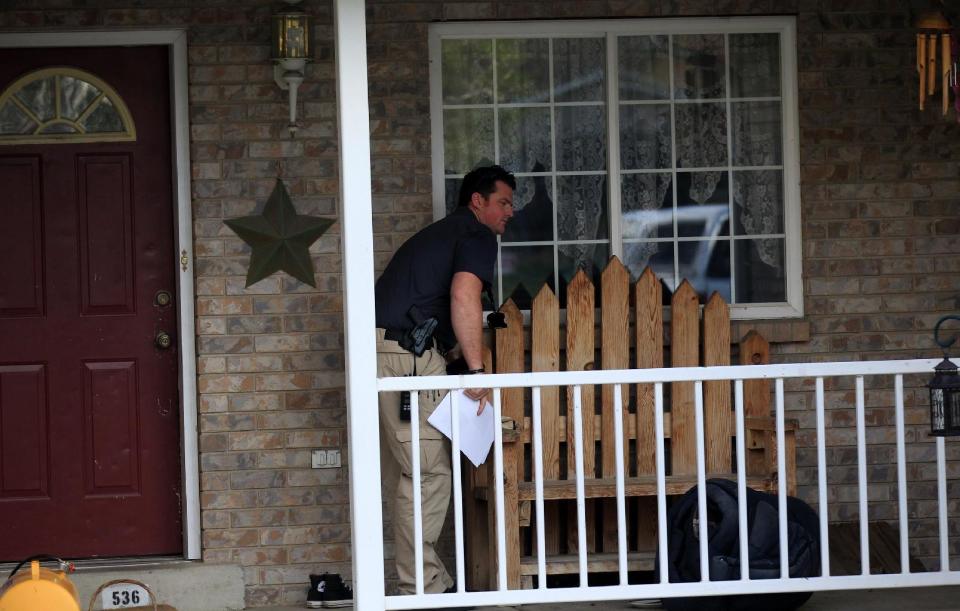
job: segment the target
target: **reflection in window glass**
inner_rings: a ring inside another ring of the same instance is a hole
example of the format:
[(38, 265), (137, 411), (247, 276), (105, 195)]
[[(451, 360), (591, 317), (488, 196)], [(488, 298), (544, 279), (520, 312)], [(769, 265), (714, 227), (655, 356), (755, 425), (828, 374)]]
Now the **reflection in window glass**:
[(671, 132), (670, 105), (645, 104), (643, 105), (620, 105), (620, 133), (621, 169), (658, 169), (671, 167)]
[(25, 85), (21, 90), (16, 93), (16, 97), (42, 122), (49, 121), (55, 117), (56, 112), (54, 92), (55, 88), (55, 81), (54, 77), (49, 77), (34, 81)]
[[(668, 295), (685, 277), (705, 299), (716, 290), (732, 304), (786, 304), (785, 244), (797, 236), (784, 207), (796, 196), (794, 184), (785, 177), (797, 167), (783, 148), (790, 130), (796, 129), (791, 102), (780, 98), (790, 83), (781, 72), (784, 56), (792, 61), (793, 47), (782, 45), (787, 20), (776, 28), (782, 33), (749, 33), (747, 20), (716, 20), (716, 30), (694, 34), (683, 20), (665, 22), (662, 33), (650, 34), (644, 22), (635, 34), (597, 22), (570, 25), (573, 33), (529, 32), (522, 23), (476, 26), (477, 32), (439, 25), (442, 52), (430, 59), (444, 62), (442, 83), (432, 101), (444, 123), (441, 179), (445, 181), (447, 209), (451, 209), (460, 175), (482, 163), (497, 162), (517, 174), (514, 216), (502, 238), (498, 283), (505, 296), (517, 293), (525, 304), (538, 289), (528, 284), (552, 276), (562, 302), (566, 283), (581, 266), (595, 279), (611, 253), (617, 253), (636, 278), (648, 264), (663, 279)], [(615, 100), (607, 100), (607, 63), (616, 66)], [(615, 136), (620, 150), (609, 169), (607, 141)], [(467, 82), (468, 66), (481, 73), (476, 84)], [(616, 136), (607, 133), (608, 124), (617, 126)], [(606, 41), (617, 46), (607, 57)]]
[[(499, 112), (500, 150), (500, 163), (516, 172), (549, 171), (552, 163), (550, 120), (550, 108), (522, 108), (504, 108)], [(541, 167), (540, 171), (534, 168)]]
[[(728, 263), (725, 269), (715, 260), (724, 256), (729, 260), (729, 239), (721, 238), (707, 240), (685, 241), (678, 242), (678, 269), (679, 281), (687, 280), (701, 298), (706, 299), (715, 292), (719, 292), (725, 301), (729, 302), (731, 298), (731, 281)], [(711, 273), (718, 271), (727, 273), (716, 276)]]
[[(725, 239), (723, 240), (718, 240), (714, 247), (709, 260), (707, 268), (707, 273), (708, 277), (730, 277), (731, 272), (730, 249), (730, 241)], [(724, 298), (729, 302), (729, 297)], [(726, 233), (724, 230), (721, 235)]]
[(677, 166), (687, 168), (723, 166), (727, 164), (727, 127), (726, 104), (700, 103), (698, 104), (681, 104), (675, 106)]
[(750, 240), (744, 239), (735, 241), (734, 261), (736, 281), (736, 301), (742, 303), (761, 303), (782, 302), (786, 300), (786, 279), (784, 263), (784, 240), (776, 238)]
[(90, 114), (88, 114), (82, 123), (87, 132), (93, 133), (122, 131), (122, 121), (109, 99), (104, 98), (100, 102)]
[(553, 241), (553, 202), (550, 195), (550, 178), (545, 176), (517, 177), (517, 189), (514, 193), (514, 213), (512, 219), (508, 222), (506, 231), (501, 238), (503, 242), (522, 242)]
[(618, 49), (619, 95), (621, 101), (636, 100), (669, 99), (669, 37), (662, 35), (655, 36), (624, 36), (618, 38)]
[(0, 134), (26, 134), (33, 133), (37, 127), (37, 123), (30, 118), (18, 107), (12, 102), (7, 102), (0, 110)]
[(782, 131), (779, 102), (739, 102), (732, 104), (733, 165), (741, 166), (781, 165), (782, 161)]
[(599, 106), (568, 106), (555, 109), (557, 135), (556, 150), (558, 171), (569, 171), (602, 170), (606, 168), (606, 128), (603, 108)]
[(554, 96), (556, 102), (574, 102), (601, 101), (605, 98), (604, 90), (605, 42), (602, 38), (562, 38), (553, 40), (554, 50)]
[(673, 201), (671, 185), (672, 175), (668, 173), (643, 173), (622, 175), (621, 200), (621, 233), (624, 238), (636, 238), (673, 237)]
[(70, 68), (44, 68), (21, 77), (0, 94), (0, 142), (19, 144), (39, 143), (52, 140), (69, 142), (82, 141), (112, 141), (135, 140), (135, 131), (132, 120), (124, 103), (110, 87), (91, 74)]
[(674, 35), (674, 61), (675, 97), (682, 100), (687, 99), (721, 98), (725, 96), (725, 75), (724, 36), (720, 34)]
[(779, 36), (774, 33), (750, 33), (729, 35), (731, 93), (731, 97), (776, 97), (780, 95), (780, 67)]
[(462, 183), (462, 178), (449, 178), (445, 180), (445, 209), (447, 214), (451, 213), (458, 205), (459, 190)]
[(503, 103), (549, 102), (549, 41), (545, 38), (534, 38), (532, 39), (502, 39), (496, 41), (498, 102)]
[(487, 109), (457, 109), (453, 110), (445, 110), (443, 114), (444, 128), (444, 162), (447, 174), (464, 174), (486, 161), (491, 164), (494, 157), (493, 112)]
[(89, 106), (101, 93), (99, 89), (87, 82), (68, 76), (60, 77), (60, 109), (63, 117), (72, 120), (78, 119)]
[(480, 104), (492, 102), (492, 82), (493, 77), (492, 62), (492, 40), (472, 40), (452, 39), (443, 41), (442, 46), (443, 99), (446, 104)]
[(724, 203), (729, 202), (728, 181), (728, 173), (723, 171), (677, 172), (677, 184), (678, 206), (685, 206)]
[(705, 172), (677, 173), (678, 186), (677, 229), (676, 237), (711, 237), (719, 234), (721, 227), (727, 223), (729, 216), (729, 207), (728, 176), (727, 172)]
[(502, 246), (501, 253), (502, 287), (503, 293), (497, 299), (501, 303), (508, 298), (513, 299), (518, 308), (527, 310), (531, 307), (533, 298), (543, 285), (547, 284), (555, 291), (554, 276), (554, 246)]
[(784, 232), (783, 203), (783, 179), (781, 170), (761, 170), (757, 171), (733, 171), (734, 183), (733, 197), (734, 229), (736, 235), (752, 235), (779, 234)]
[(558, 236), (560, 240), (595, 240), (607, 238), (608, 226), (606, 207), (606, 177), (601, 175), (575, 175), (557, 177)]

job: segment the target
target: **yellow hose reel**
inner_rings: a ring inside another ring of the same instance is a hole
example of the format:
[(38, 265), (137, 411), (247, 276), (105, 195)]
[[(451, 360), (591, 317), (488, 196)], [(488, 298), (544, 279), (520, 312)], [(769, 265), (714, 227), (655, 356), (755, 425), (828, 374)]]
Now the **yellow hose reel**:
[(76, 588), (66, 574), (71, 565), (58, 559), (60, 570), (52, 570), (40, 566), (40, 560), (30, 559), (30, 572), (17, 572), (24, 563), (17, 566), (0, 590), (0, 611), (81, 611)]

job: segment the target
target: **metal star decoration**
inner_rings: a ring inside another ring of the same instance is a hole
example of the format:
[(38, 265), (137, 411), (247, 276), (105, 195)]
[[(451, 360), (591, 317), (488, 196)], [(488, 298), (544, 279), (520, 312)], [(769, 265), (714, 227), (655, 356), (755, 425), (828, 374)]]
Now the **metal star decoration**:
[(246, 288), (278, 271), (283, 271), (312, 287), (316, 287), (312, 262), (308, 249), (335, 221), (331, 219), (297, 214), (282, 181), (278, 178), (275, 186), (261, 214), (226, 220), (225, 224), (250, 246), (252, 251), (245, 284)]

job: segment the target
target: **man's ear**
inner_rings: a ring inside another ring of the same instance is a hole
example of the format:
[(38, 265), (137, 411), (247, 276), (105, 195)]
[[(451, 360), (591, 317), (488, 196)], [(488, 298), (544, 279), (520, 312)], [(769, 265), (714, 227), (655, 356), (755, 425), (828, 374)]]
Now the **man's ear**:
[(482, 207), (483, 199), (482, 195), (478, 192), (474, 192), (471, 196), (471, 206), (474, 206), (478, 208)]

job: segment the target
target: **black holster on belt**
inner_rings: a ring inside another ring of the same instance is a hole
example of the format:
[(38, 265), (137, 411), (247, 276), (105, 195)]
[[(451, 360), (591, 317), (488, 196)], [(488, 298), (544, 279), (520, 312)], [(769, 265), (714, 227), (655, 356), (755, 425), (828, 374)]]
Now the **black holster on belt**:
[(414, 326), (406, 331), (403, 336), (398, 342), (401, 347), (419, 357), (429, 348), (433, 345), (433, 334), (438, 324), (438, 320), (434, 317), (425, 317), (417, 306), (413, 304), (410, 308), (407, 313), (408, 318), (413, 322)]
[[(413, 304), (407, 312), (407, 316), (415, 326), (404, 331), (400, 339), (396, 340), (401, 347), (410, 352), (416, 357), (420, 357), (426, 350), (434, 345), (433, 334), (438, 324), (437, 317), (425, 317), (417, 306)], [(401, 421), (409, 421), (411, 417), (411, 399), (409, 391), (401, 391), (401, 397), (399, 417)], [(414, 359), (414, 369), (412, 375), (416, 375), (416, 362)]]

